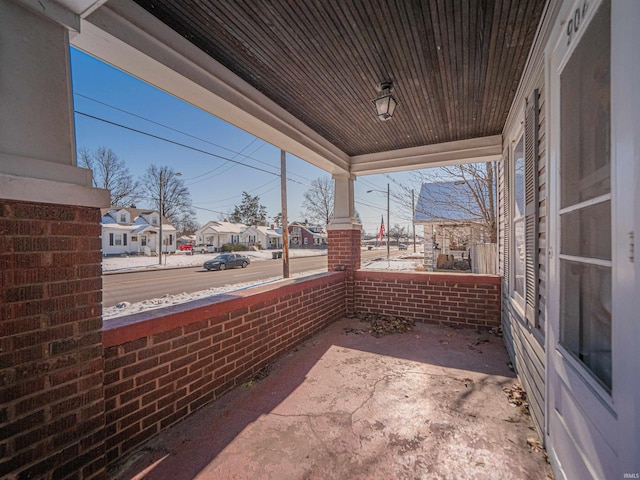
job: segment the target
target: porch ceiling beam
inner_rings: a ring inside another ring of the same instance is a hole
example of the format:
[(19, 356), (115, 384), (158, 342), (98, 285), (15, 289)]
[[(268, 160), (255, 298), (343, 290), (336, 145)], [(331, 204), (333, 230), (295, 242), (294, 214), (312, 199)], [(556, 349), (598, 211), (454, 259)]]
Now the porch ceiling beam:
[(404, 171), (425, 168), (494, 161), (499, 159), (502, 152), (502, 139), (501, 135), (490, 136), (417, 147), (405, 149), (351, 157), (351, 173), (357, 175), (364, 175)]
[(110, 0), (83, 21), (80, 34), (71, 38), (72, 45), (233, 125), (331, 173), (343, 173), (349, 170), (348, 156), (343, 152), (274, 102), (133, 2), (122, 0)]

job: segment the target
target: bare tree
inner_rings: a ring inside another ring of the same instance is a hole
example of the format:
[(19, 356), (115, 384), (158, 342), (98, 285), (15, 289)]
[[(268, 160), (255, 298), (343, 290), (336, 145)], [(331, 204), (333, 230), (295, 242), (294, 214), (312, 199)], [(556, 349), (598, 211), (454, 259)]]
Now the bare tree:
[(431, 197), (425, 202), (418, 204), (416, 196), (416, 215), (421, 214), (431, 218), (443, 220), (462, 220), (458, 218), (450, 218), (446, 212), (454, 212), (468, 215), (467, 219), (478, 219), (482, 226), (486, 237), (494, 244), (497, 238), (496, 185), (496, 173), (494, 163), (487, 162), (429, 169), (414, 172), (410, 186), (401, 186), (401, 193), (396, 196), (409, 212), (412, 208), (412, 190), (419, 193), (423, 184), (448, 182), (454, 184), (456, 188), (435, 190)]
[(177, 229), (178, 236), (194, 235), (196, 231), (200, 228), (200, 224), (195, 220), (193, 210), (187, 211), (189, 212), (184, 212), (179, 216), (178, 220), (171, 224)]
[(400, 244), (400, 239), (407, 236), (407, 232), (405, 228), (397, 224), (393, 224), (395, 225), (390, 229), (389, 233), (389, 237), (391, 238), (395, 238), (396, 245)]
[(162, 211), (166, 219), (172, 224), (178, 228), (185, 217), (195, 218), (195, 212), (192, 206), (192, 200), (189, 191), (184, 182), (174, 170), (167, 166), (159, 167), (155, 165), (150, 165), (147, 169), (142, 179), (142, 189), (145, 193), (145, 197), (146, 203), (149, 208), (158, 209), (161, 190), (162, 190)]
[(304, 199), (302, 203), (303, 215), (313, 222), (321, 224), (325, 227), (328, 225), (333, 215), (334, 207), (334, 183), (331, 177), (325, 177), (314, 178), (311, 183), (311, 188), (304, 193)]
[(110, 206), (128, 207), (135, 204), (139, 197), (140, 186), (139, 182), (134, 180), (124, 162), (110, 148), (104, 147), (100, 147), (93, 152), (84, 147), (79, 151), (78, 160), (79, 166), (90, 169), (92, 173), (92, 177), (93, 185), (98, 188), (106, 189), (110, 191)]

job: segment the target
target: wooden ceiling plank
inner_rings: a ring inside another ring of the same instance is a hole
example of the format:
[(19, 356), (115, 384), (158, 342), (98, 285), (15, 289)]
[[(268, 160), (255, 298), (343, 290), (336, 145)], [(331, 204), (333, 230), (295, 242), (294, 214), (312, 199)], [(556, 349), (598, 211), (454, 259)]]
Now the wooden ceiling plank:
[[(403, 148), (500, 132), (524, 64), (542, 8), (540, 0), (356, 0), (326, 1), (272, 0), (268, 2), (203, 0), (178, 3), (174, 0), (135, 0), (140, 5), (278, 104), (348, 155)], [(369, 102), (375, 96), (377, 83), (388, 78), (394, 81), (400, 105), (394, 120), (379, 123)]]

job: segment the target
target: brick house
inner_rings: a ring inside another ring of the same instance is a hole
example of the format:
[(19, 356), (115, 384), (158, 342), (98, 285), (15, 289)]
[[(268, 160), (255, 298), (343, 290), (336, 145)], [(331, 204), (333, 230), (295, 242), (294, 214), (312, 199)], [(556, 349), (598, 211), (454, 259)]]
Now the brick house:
[[(450, 2), (445, 10), (432, 1), (384, 3), (385, 15), (371, 15), (367, 1), (300, 3), (292, 10), (288, 3), (201, 2), (189, 9), (179, 9), (170, 1), (91, 0), (40, 2), (0, 0), (0, 95), (0, 399), (0, 478), (105, 478), (107, 468), (147, 440), (238, 385), (338, 317), (360, 311), (409, 316), (423, 322), (484, 328), (501, 325), (517, 374), (529, 396), (533, 421), (557, 478), (625, 478), (640, 473), (640, 379), (635, 368), (640, 335), (639, 263), (635, 257), (634, 242), (640, 227), (640, 88), (640, 2), (629, 0), (525, 0), (498, 2)], [(90, 173), (76, 165), (69, 49), (71, 45), (199, 107), (332, 174), (335, 183), (334, 216), (328, 228), (328, 272), (242, 292), (230, 299), (217, 297), (129, 318), (126, 325), (102, 325), (101, 208), (108, 207), (109, 193), (92, 187)], [(354, 182), (360, 176), (480, 161), (498, 161), (500, 276), (360, 271), (360, 225), (355, 222)], [(394, 113), (381, 108), (398, 104)], [(379, 111), (369, 102), (379, 98)]]
[(297, 222), (293, 222), (288, 226), (289, 236), (289, 243), (291, 248), (326, 248), (327, 244), (327, 235), (320, 226), (314, 225), (310, 225), (306, 223)]

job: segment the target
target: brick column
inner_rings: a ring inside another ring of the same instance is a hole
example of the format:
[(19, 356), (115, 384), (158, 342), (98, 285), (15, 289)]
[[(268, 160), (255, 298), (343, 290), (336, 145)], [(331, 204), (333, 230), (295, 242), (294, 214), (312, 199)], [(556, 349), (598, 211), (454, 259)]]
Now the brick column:
[(339, 230), (328, 229), (328, 271), (343, 270), (358, 270), (361, 265), (361, 229)]
[(347, 316), (355, 314), (355, 291), (354, 272), (360, 268), (361, 264), (361, 231), (358, 224), (353, 226), (357, 228), (346, 230), (328, 229), (328, 271), (342, 270), (346, 271), (345, 299)]
[(353, 273), (361, 267), (361, 225), (356, 222), (354, 203), (354, 185), (355, 177), (348, 173), (332, 175), (335, 183), (334, 194), (334, 215), (328, 227), (328, 271), (341, 270), (346, 271), (345, 299), (346, 303), (345, 307), (347, 315), (355, 314), (354, 307), (355, 302), (354, 277)]
[(101, 305), (102, 293), (100, 239), (100, 210), (96, 208), (24, 202), (0, 199), (0, 399), (0, 479), (13, 474), (18, 478), (93, 478), (105, 475), (103, 364)]

